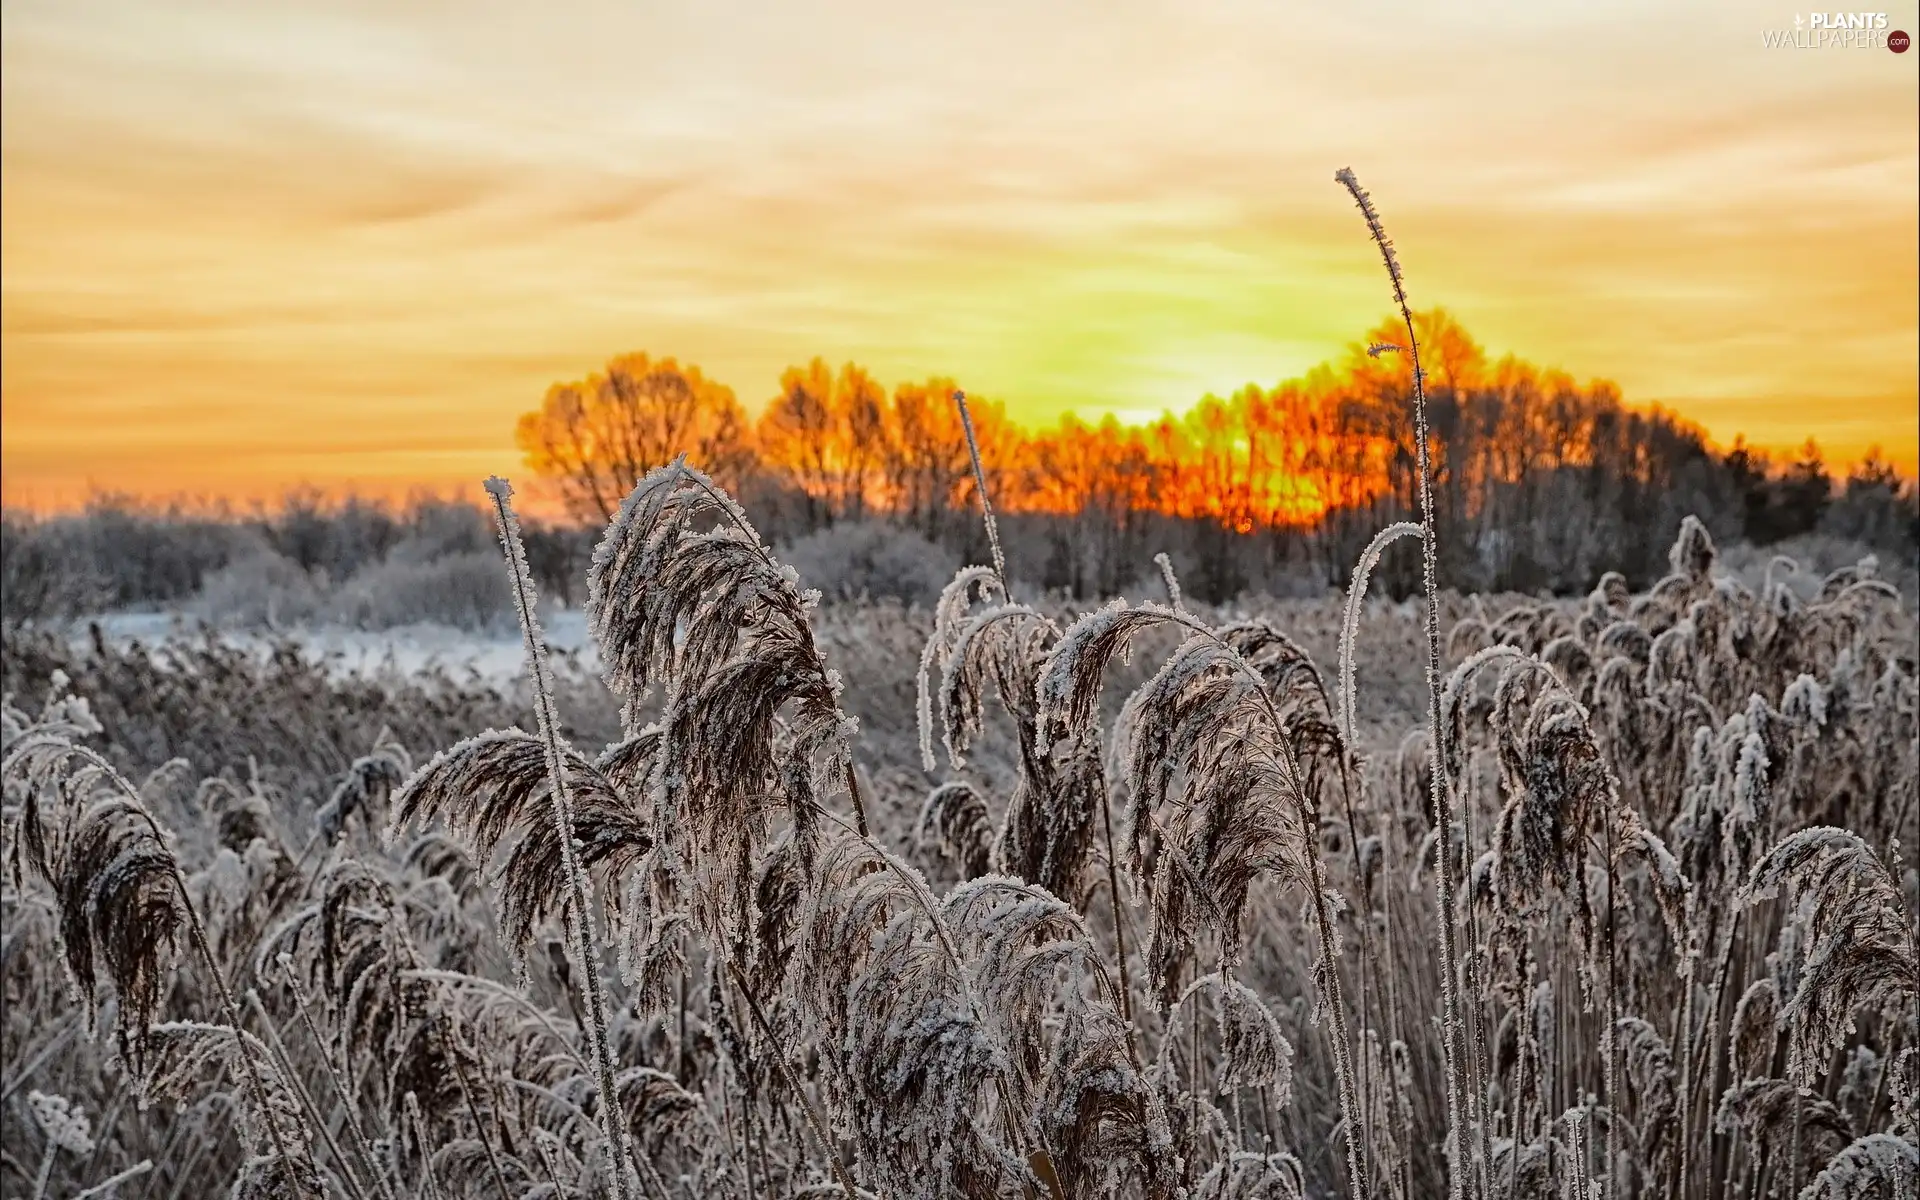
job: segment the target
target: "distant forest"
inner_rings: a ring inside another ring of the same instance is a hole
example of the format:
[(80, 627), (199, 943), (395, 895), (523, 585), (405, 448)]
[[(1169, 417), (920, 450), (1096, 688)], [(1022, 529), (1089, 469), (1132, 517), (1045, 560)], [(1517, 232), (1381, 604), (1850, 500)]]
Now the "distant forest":
[[(1082, 598), (1125, 592), (1143, 577), (1155, 552), (1170, 551), (1190, 592), (1215, 602), (1252, 590), (1295, 595), (1341, 586), (1371, 534), (1415, 510), (1411, 369), (1386, 322), (1343, 360), (1268, 389), (1253, 385), (1144, 426), (1068, 419), (1041, 433), (1023, 430), (991, 399), (969, 401), (1015, 579)], [(1699, 428), (1668, 412), (1627, 407), (1614, 386), (1487, 355), (1444, 310), (1416, 315), (1433, 414), (1434, 478), (1443, 583), (1463, 591), (1584, 592), (1608, 569), (1643, 587), (1659, 574), (1682, 517), (1697, 513), (1719, 542), (1828, 558), (1871, 553), (1902, 578), (1920, 561), (1920, 496), (1876, 453), (1837, 479), (1813, 443), (1785, 462), (1741, 444), (1717, 452)], [(554, 385), (515, 431), (525, 462), (572, 518), (534, 529), (529, 548), (547, 595), (577, 605), (597, 530), (640, 475), (682, 453), (738, 495), (767, 538), (788, 547), (810, 584), (830, 592), (926, 599), (956, 562), (985, 558), (974, 479), (949, 377), (885, 387), (857, 364), (791, 367), (756, 420), (729, 389), (690, 365), (631, 353), (584, 380)], [(40, 519), (13, 512), (4, 517), (4, 609), (10, 621), (198, 600), (209, 617), (267, 605), (266, 619), (328, 616), (364, 623), (404, 623), (410, 602), (472, 624), (494, 612), (490, 533), (477, 511), (437, 501), (404, 508), (294, 494), (277, 511), (218, 520), (101, 501), (82, 514)], [(1386, 592), (1402, 595), (1416, 586), (1410, 561), (1389, 560), (1379, 576)]]

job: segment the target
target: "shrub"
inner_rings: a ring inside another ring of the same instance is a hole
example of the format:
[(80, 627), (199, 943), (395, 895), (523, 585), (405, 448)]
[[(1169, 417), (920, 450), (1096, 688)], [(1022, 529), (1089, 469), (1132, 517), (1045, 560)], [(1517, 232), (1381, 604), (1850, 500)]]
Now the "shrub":
[(936, 598), (958, 564), (949, 552), (916, 533), (879, 522), (843, 522), (801, 538), (784, 549), (784, 558), (798, 570), (805, 586), (819, 588), (828, 600), (893, 599), (909, 605), (928, 605)]
[(326, 614), (338, 621), (361, 629), (387, 629), (426, 621), (473, 632), (496, 631), (512, 623), (510, 596), (494, 555), (481, 551), (463, 551), (424, 561), (410, 561), (398, 554), (381, 564), (366, 569), (341, 586), (326, 604)]
[(311, 620), (321, 609), (322, 597), (311, 576), (294, 562), (263, 544), (208, 575), (188, 607), (195, 615), (221, 626), (278, 628)]

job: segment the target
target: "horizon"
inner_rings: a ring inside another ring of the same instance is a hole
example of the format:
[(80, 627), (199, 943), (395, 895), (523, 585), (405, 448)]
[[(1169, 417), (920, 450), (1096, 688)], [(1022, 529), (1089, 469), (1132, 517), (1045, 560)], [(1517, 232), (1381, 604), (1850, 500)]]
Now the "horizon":
[[(41, 517), (52, 517), (99, 508), (230, 521), (270, 516), (304, 503), (336, 511), (343, 505), (359, 503), (398, 513), (426, 504), (458, 504), (489, 510), (480, 481), (408, 482), (388, 488), (362, 488), (349, 483), (329, 487), (306, 480), (293, 480), (259, 491), (140, 493), (97, 486), (50, 505), (0, 497), (0, 508)], [(567, 512), (553, 480), (536, 473), (517, 448), (510, 448), (515, 467), (504, 474), (513, 481), (528, 516), (569, 525), (579, 519)], [(1920, 472), (1886, 454), (1876, 443), (1854, 458), (1837, 460), (1818, 445), (1829, 478), (1841, 489), (1850, 469), (1870, 456), (1894, 468), (1905, 486), (1920, 482)], [(1682, 412), (1658, 405), (1637, 404), (1623, 397), (1625, 410), (1666, 417), (1678, 430), (1699, 436), (1707, 453), (1724, 461), (1735, 449), (1734, 443), (1720, 443)], [(1193, 406), (1181, 409), (1114, 411), (1096, 416), (1088, 423), (1095, 426), (1109, 419), (1128, 429), (1145, 429), (1168, 421), (1180, 426)], [(1773, 474), (1781, 475), (1800, 459), (1805, 445), (1772, 447), (1746, 442), (1747, 449), (1759, 453)], [(1300, 375), (1271, 385), (1251, 385), (1275, 391), (1291, 387), (1314, 388), (1316, 374), (1341, 369), (1340, 360), (1329, 360)], [(1061, 432), (1066, 421), (1081, 418), (1067, 411), (1042, 426), (1007, 414), (1027, 437), (1043, 437)], [(1573, 380), (1576, 388), (1604, 390), (1613, 384), (1609, 379)], [(887, 394), (917, 381), (879, 380)], [(1349, 363), (1365, 354), (1362, 342), (1347, 346)], [(1557, 371), (1513, 356), (1521, 366), (1537, 368), (1544, 377)], [(1209, 393), (1195, 401), (1226, 401), (1231, 394)], [(974, 403), (998, 404), (995, 398), (968, 392)], [(747, 407), (750, 417), (757, 418), (771, 400)], [(737, 393), (728, 380), (711, 380)], [(1501, 364), (1488, 355), (1489, 369)]]
[[(1231, 4), (899, 9), (851, 2), (816, 11), (578, 3), (552, 21), (448, 7), (131, 5), (9, 4), (3, 13), (5, 214), (0, 217), (0, 498), (10, 507), (73, 508), (101, 490), (157, 499), (195, 495), (243, 506), (304, 488), (398, 499), (415, 490), (461, 496), (489, 473), (525, 474), (513, 425), (547, 390), (633, 350), (698, 364), (757, 414), (789, 364), (858, 361), (889, 384), (948, 373), (1028, 428), (1183, 410), (1252, 382), (1268, 387), (1338, 358), (1389, 309), (1377, 255), (1333, 170), (1353, 166), (1397, 239), (1415, 308), (1446, 307), (1488, 350), (1618, 384), (1629, 407), (1672, 411), (1725, 450), (1739, 436), (1781, 458), (1813, 437), (1839, 473), (1874, 445), (1909, 478), (1920, 468), (1920, 55), (1766, 47), (1762, 35), (1791, 18), (1718, 1), (1677, 14), (1647, 3), (1607, 11), (1502, 3), (1467, 16), (1384, 2), (1336, 16), (1285, 17)], [(1889, 11), (1893, 29), (1918, 25), (1912, 4)]]

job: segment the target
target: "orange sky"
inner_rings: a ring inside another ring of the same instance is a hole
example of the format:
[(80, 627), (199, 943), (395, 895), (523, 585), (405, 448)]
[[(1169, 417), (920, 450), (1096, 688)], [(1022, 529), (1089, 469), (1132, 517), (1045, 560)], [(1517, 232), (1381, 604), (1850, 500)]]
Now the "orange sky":
[[(7, 503), (63, 504), (103, 487), (145, 494), (271, 495), (296, 482), (388, 492), (517, 470), (512, 421), (555, 379), (580, 377), (617, 352), (640, 349), (694, 361), (758, 406), (789, 362), (858, 359), (887, 381), (947, 371), (1027, 420), (1149, 411), (1293, 375), (1338, 353), (1387, 311), (1379, 262), (1332, 170), (1351, 164), (1384, 208), (1419, 306), (1446, 304), (1489, 349), (1619, 381), (1629, 401), (1672, 405), (1713, 433), (1783, 447), (1814, 434), (1841, 461), (1878, 442), (1909, 472), (1915, 468), (1920, 279), (1920, 52), (1766, 49), (1762, 33), (1794, 19), (1747, 3), (1574, 5), (1498, 0), (1461, 15), (1411, 3), (1358, 3), (1311, 15), (1252, 0), (806, 4), (607, 0), (544, 4), (7, 2), (0, 12), (4, 195), (0, 216), (0, 469)], [(1920, 31), (1910, 2), (1890, 26)]]

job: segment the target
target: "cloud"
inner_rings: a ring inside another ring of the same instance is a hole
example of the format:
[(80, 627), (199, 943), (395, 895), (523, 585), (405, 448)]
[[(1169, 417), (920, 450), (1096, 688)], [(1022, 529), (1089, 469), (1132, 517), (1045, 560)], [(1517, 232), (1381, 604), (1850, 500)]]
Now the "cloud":
[[(1350, 162), (1384, 205), (1421, 304), (1446, 303), (1491, 348), (1622, 381), (1628, 400), (1670, 400), (1715, 434), (1881, 442), (1911, 466), (1920, 119), (1912, 56), (1766, 52), (1751, 6), (1496, 4), (1465, 13), (1393, 0), (1304, 15), (1257, 3), (1087, 2), (779, 5), (588, 0), (559, 5), (110, 3), (7, 5), (0, 90), (8, 197), (0, 227), (6, 485), (48, 486), (71, 454), (139, 489), (183, 473), (213, 489), (270, 466), (264, 447), (305, 445), (298, 469), (324, 481), (447, 468), (429, 438), (448, 430), (510, 465), (512, 420), (552, 381), (636, 348), (692, 359), (757, 403), (790, 361), (858, 359), (892, 380), (950, 371), (1034, 421), (1070, 410), (1149, 409), (1292, 374), (1339, 352), (1385, 310), (1377, 264), (1331, 171)], [(83, 451), (65, 428), (79, 413), (93, 423)]]

